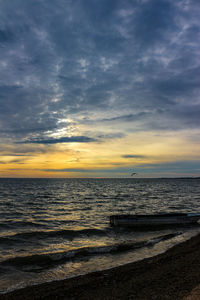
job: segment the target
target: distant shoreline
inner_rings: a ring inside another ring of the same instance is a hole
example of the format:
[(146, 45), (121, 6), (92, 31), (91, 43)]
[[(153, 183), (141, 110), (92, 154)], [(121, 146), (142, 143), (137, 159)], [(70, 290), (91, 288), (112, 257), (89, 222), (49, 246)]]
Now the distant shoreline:
[(163, 299), (172, 300), (180, 300), (191, 292), (200, 282), (200, 233), (198, 235), (173, 247), (162, 254), (137, 262), (131, 263), (118, 267), (103, 271), (94, 272), (89, 274), (72, 278), (28, 287), (5, 294), (0, 295), (0, 300), (43, 300), (60, 299), (74, 300), (78, 299), (85, 300), (90, 300), (118, 299), (122, 300), (129, 299), (135, 299), (140, 300), (144, 299), (153, 300), (159, 300)]

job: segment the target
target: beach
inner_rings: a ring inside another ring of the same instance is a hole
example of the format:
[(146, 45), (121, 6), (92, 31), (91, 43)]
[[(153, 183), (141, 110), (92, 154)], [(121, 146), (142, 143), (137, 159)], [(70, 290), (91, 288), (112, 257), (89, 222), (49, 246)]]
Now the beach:
[[(131, 263), (107, 270), (103, 271), (95, 272), (85, 275), (72, 278), (28, 287), (5, 294), (0, 296), (1, 300), (15, 300), (64, 299), (95, 299), (99, 300), (108, 299), (147, 299), (145, 300), (158, 299), (162, 300), (166, 299), (175, 300), (186, 298), (187, 299), (192, 299), (190, 295), (191, 291), (195, 289), (200, 283), (200, 234), (188, 240), (175, 246), (165, 252), (154, 257), (148, 258), (137, 262)], [(198, 299), (198, 295), (195, 293), (195, 299)]]

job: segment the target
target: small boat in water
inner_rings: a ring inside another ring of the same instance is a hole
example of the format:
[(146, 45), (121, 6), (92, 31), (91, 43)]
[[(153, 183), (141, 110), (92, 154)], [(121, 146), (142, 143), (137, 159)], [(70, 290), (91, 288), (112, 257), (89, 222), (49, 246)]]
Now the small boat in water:
[(125, 215), (114, 215), (110, 216), (110, 222), (111, 226), (134, 227), (151, 227), (158, 226), (156, 227), (163, 226), (182, 225), (197, 224), (198, 220), (200, 220), (200, 214), (190, 213), (169, 213), (165, 214), (143, 215), (133, 215), (129, 214)]

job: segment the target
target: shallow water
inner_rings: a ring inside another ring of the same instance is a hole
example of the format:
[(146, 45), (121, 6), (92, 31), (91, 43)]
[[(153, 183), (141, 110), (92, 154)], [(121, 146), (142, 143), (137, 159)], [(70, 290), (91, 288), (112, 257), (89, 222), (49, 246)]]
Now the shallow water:
[(160, 230), (138, 231), (112, 228), (109, 224), (109, 218), (110, 214), (128, 213), (147, 214), (169, 212), (188, 212), (195, 213), (200, 212), (200, 179), (194, 179), (0, 179), (0, 291), (3, 292), (31, 284), (65, 278), (101, 269), (106, 269), (121, 264), (157, 254), (199, 232), (199, 227), (173, 228)]

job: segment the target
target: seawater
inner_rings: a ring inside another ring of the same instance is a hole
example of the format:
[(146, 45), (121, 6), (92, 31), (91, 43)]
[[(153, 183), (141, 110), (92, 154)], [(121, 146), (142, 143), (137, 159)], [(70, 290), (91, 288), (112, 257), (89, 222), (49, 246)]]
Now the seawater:
[(136, 261), (165, 251), (170, 247), (197, 234), (200, 230), (198, 226), (192, 226), (181, 228), (167, 228), (160, 230), (148, 230), (138, 231), (132, 229), (114, 228), (110, 227), (109, 220), (109, 215), (126, 213), (141, 214), (147, 214), (173, 212), (181, 212), (200, 213), (200, 179), (139, 179), (131, 178), (129, 179), (0, 179), (0, 293), (26, 286), (49, 281), (62, 279), (98, 270), (106, 269), (129, 262)]

